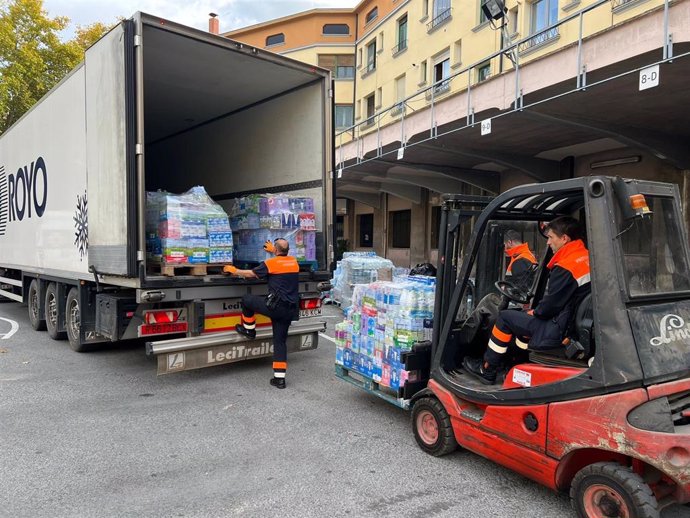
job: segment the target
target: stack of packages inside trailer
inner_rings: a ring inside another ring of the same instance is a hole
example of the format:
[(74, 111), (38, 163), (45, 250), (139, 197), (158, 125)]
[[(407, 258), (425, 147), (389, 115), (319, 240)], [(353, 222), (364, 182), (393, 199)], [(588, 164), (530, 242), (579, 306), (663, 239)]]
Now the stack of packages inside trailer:
[(435, 278), (416, 276), (396, 277), (391, 281), (379, 281), (355, 286), (351, 305), (344, 310), (345, 320), (336, 325), (336, 370), (339, 376), (351, 381), (353, 373), (370, 382), (360, 386), (378, 391), (385, 390), (396, 400), (404, 400), (406, 384), (418, 382), (429, 375), (411, 367), (405, 358), (420, 344), (428, 345), (432, 337), (433, 317), (435, 290)]

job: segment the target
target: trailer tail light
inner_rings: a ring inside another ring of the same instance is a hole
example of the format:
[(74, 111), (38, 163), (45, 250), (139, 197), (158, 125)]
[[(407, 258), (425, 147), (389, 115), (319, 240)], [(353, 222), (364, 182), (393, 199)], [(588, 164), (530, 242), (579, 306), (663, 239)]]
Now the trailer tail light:
[(631, 207), (635, 212), (637, 216), (645, 216), (652, 213), (648, 206), (645, 198), (643, 194), (634, 194), (629, 197)]
[(316, 309), (321, 308), (322, 303), (321, 299), (317, 297), (318, 298), (306, 298), (300, 300), (300, 310)]
[(174, 323), (178, 321), (179, 317), (179, 310), (159, 310), (155, 311), (149, 311), (145, 313), (145, 320), (146, 324), (163, 324)]
[(164, 310), (157, 310), (145, 311), (143, 317), (143, 324), (138, 327), (138, 335), (141, 337), (146, 336), (172, 334), (187, 333), (189, 328), (186, 315), (186, 309), (166, 309)]
[(322, 314), (322, 302), (320, 297), (317, 293), (312, 296), (307, 296), (299, 300), (300, 318), (308, 317), (319, 316)]

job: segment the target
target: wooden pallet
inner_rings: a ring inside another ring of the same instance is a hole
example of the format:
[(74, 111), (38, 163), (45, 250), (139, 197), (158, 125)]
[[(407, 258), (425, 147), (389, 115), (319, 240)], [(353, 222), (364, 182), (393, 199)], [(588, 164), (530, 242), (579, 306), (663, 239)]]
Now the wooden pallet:
[(409, 401), (402, 398), (399, 391), (383, 386), (357, 371), (335, 364), (335, 376), (364, 390), (369, 393), (405, 410), (409, 410)]
[(223, 264), (154, 264), (151, 265), (151, 272), (170, 277), (181, 276), (203, 276), (223, 273)]

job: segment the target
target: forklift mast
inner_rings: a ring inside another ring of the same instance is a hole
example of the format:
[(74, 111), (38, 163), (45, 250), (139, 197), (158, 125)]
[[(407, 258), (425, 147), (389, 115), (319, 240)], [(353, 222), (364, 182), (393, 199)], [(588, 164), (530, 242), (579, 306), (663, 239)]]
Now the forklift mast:
[(433, 327), (432, 357), (435, 353), (435, 348), (438, 343), (438, 335), (448, 315), (451, 296), (455, 289), (458, 279), (458, 271), (471, 232), (464, 233), (464, 225), (483, 212), (494, 198), (489, 196), (464, 195), (460, 194), (443, 194), (442, 199), (438, 248), (439, 252), (435, 300), (435, 315)]

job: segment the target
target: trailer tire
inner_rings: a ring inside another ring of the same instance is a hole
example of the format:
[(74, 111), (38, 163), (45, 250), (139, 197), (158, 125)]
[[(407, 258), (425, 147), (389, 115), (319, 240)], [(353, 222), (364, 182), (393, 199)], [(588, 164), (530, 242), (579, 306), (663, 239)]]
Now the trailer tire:
[(28, 313), (30, 322), (33, 329), (37, 331), (42, 331), (46, 329), (46, 322), (42, 317), (40, 309), (40, 287), (38, 279), (33, 279), (29, 286), (27, 300)]
[(412, 412), (412, 423), (415, 439), (422, 450), (434, 456), (442, 456), (455, 451), (458, 447), (449, 415), (439, 400), (432, 397), (425, 397), (420, 399), (414, 404)]
[(80, 308), (79, 293), (78, 288), (72, 287), (69, 292), (66, 300), (65, 317), (65, 325), (70, 346), (75, 352), (86, 352), (91, 350), (89, 346), (81, 343), (80, 334)]
[(57, 330), (59, 329), (58, 315), (62, 313), (61, 309), (65, 309), (59, 307), (62, 303), (58, 296), (58, 288), (56, 283), (51, 282), (46, 289), (45, 300), (45, 318), (48, 335), (54, 340), (63, 340), (67, 337), (66, 332)]
[(631, 518), (659, 518), (658, 503), (651, 489), (638, 474), (634, 473), (630, 468), (614, 462), (600, 462), (588, 466), (579, 471), (574, 478), (570, 490), (571, 503), (579, 518), (601, 518), (607, 516), (625, 516)]

